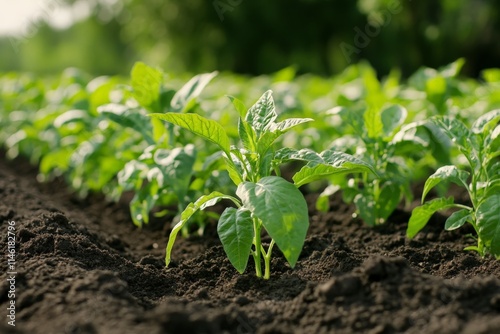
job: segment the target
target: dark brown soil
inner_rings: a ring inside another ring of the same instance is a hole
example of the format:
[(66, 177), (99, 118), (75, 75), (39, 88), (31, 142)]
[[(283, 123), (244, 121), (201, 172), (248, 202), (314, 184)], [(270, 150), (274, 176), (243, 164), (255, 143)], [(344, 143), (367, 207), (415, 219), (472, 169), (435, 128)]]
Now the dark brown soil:
[[(1, 246), (5, 269), (7, 264), (7, 227), (9, 221), (15, 221), (17, 258), (15, 283), (16, 331), (7, 324), (8, 290), (7, 273), (2, 270), (0, 290), (1, 317), (0, 332), (41, 333), (340, 333), (500, 333), (500, 262), (461, 249), (475, 242), (466, 235), (472, 231), (466, 229), (453, 232), (443, 232), (443, 216), (434, 217), (430, 225), (412, 241), (405, 239), (405, 230), (410, 211), (398, 210), (382, 228), (368, 228), (352, 216), (353, 208), (344, 204), (336, 196), (332, 200), (332, 211), (321, 215), (311, 209), (311, 227), (300, 259), (295, 269), (291, 270), (277, 250), (274, 256), (271, 279), (267, 281), (256, 279), (251, 264), (244, 275), (240, 275), (231, 267), (216, 236), (214, 225), (207, 226), (207, 236), (177, 240), (172, 267), (164, 268), (164, 251), (170, 226), (156, 223), (139, 230), (132, 225), (126, 204), (109, 204), (97, 195), (82, 201), (68, 192), (62, 182), (37, 184), (35, 170), (19, 160), (11, 162), (0, 160), (0, 196)], [(309, 195), (308, 200), (313, 203), (315, 195)]]

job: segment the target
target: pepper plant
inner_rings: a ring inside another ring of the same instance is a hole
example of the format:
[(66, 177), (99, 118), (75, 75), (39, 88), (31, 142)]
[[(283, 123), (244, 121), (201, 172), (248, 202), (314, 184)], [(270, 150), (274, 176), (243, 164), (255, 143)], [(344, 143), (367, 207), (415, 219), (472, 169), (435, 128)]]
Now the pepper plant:
[[(368, 225), (373, 226), (384, 223), (403, 198), (411, 199), (411, 191), (410, 186), (411, 172), (404, 154), (400, 154), (397, 140), (399, 131), (407, 116), (406, 109), (398, 105), (392, 105), (381, 109), (373, 107), (348, 109), (343, 107), (338, 107), (330, 110), (329, 114), (339, 116), (343, 123), (350, 126), (355, 132), (354, 136), (344, 136), (334, 141), (331, 145), (331, 149), (350, 152), (359, 158), (369, 162), (374, 166), (376, 173), (364, 173), (350, 174), (348, 178), (335, 176), (331, 179), (331, 183), (318, 198), (317, 207), (323, 211), (328, 210), (328, 205), (327, 197), (339, 190), (343, 190), (343, 197), (346, 202), (355, 202), (357, 213)], [(411, 141), (406, 137), (407, 142), (414, 142), (418, 139), (414, 137)]]
[[(219, 219), (217, 230), (224, 249), (231, 263), (240, 274), (246, 270), (249, 257), (253, 257), (257, 277), (270, 278), (270, 266), (272, 250), (276, 243), (292, 268), (295, 266), (304, 243), (309, 223), (307, 205), (302, 194), (297, 187), (336, 172), (343, 173), (355, 170), (371, 171), (370, 165), (344, 154), (332, 152), (321, 161), (318, 154), (311, 154), (315, 158), (294, 176), (299, 176), (295, 185), (281, 177), (279, 166), (285, 159), (294, 159), (293, 154), (277, 154), (272, 145), (283, 134), (298, 125), (313, 121), (308, 118), (291, 118), (276, 123), (277, 115), (271, 91), (267, 91), (248, 111), (242, 102), (235, 98), (229, 97), (239, 114), (238, 129), (240, 147), (231, 146), (229, 138), (224, 128), (217, 122), (192, 113), (178, 113), (152, 114), (151, 116), (180, 126), (216, 144), (223, 153), (227, 169), (232, 180), (237, 186), (236, 197), (216, 191), (201, 197), (195, 202), (188, 205), (181, 215), (181, 220), (172, 229), (166, 249), (166, 266), (170, 263), (172, 250), (177, 234), (196, 211), (205, 209), (224, 199), (232, 201), (236, 207), (227, 207)], [(272, 239), (267, 248), (261, 241), (262, 229), (266, 231)], [(264, 274), (261, 264), (264, 260)]]
[[(470, 170), (465, 170), (453, 165), (443, 166), (427, 179), (422, 196), (422, 205), (413, 210), (407, 229), (407, 237), (412, 238), (425, 226), (432, 215), (437, 211), (455, 208), (459, 210), (450, 215), (445, 224), (445, 230), (454, 230), (468, 223), (472, 225), (477, 235), (477, 246), (468, 246), (465, 250), (474, 250), (483, 256), (489, 253), (500, 259), (500, 118), (500, 108), (489, 112), (478, 118), (470, 129), (461, 121), (455, 118), (447, 117), (437, 117), (430, 120), (439, 126), (442, 130), (451, 140), (465, 158)], [(440, 197), (423, 203), (429, 191), (442, 182), (452, 182), (467, 189), (471, 204), (467, 205), (455, 203), (453, 197)]]
[[(174, 203), (178, 204), (178, 213), (182, 210), (189, 201), (190, 185), (196, 173), (194, 167), (197, 155), (193, 145), (185, 142), (175, 134), (172, 125), (165, 126), (163, 122), (147, 116), (150, 112), (185, 112), (194, 108), (196, 104), (195, 100), (206, 86), (215, 76), (217, 72), (196, 75), (177, 91), (166, 87), (165, 75), (161, 70), (153, 68), (141, 62), (137, 62), (131, 72), (131, 84), (123, 90), (123, 94), (132, 97), (123, 103), (112, 103), (99, 106), (98, 111), (102, 118), (113, 122), (124, 128), (133, 130), (140, 135), (142, 143), (148, 145), (140, 156), (130, 160), (118, 173), (118, 185), (114, 190), (113, 197), (117, 198), (125, 191), (132, 190), (135, 194), (130, 203), (130, 210), (132, 219), (135, 225), (140, 226), (149, 222), (149, 213), (156, 205), (167, 206)], [(203, 166), (212, 172), (214, 165)], [(167, 214), (165, 210), (156, 215)], [(185, 227), (184, 236), (189, 232)], [(208, 158), (209, 162), (215, 160)]]

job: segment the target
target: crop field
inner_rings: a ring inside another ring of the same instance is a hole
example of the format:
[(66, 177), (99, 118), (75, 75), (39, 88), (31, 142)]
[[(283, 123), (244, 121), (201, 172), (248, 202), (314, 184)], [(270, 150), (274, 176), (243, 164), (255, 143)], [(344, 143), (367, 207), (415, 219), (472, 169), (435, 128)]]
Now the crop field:
[(461, 59), (438, 69), (422, 67), (406, 79), (395, 69), (382, 79), (368, 63), (360, 62), (333, 76), (298, 75), (292, 66), (272, 74), (252, 77), (223, 72), (175, 75), (141, 62), (134, 63), (129, 76), (93, 76), (71, 67), (58, 76), (40, 76), (15, 72), (0, 74), (0, 215), (3, 250), (12, 255), (4, 261), (8, 270), (1, 273), (1, 308), (16, 324), (16, 332), (3, 321), (0, 332), (25, 333), (271, 333), (500, 333), (500, 69), (485, 69), (477, 79), (460, 74), (465, 61)]

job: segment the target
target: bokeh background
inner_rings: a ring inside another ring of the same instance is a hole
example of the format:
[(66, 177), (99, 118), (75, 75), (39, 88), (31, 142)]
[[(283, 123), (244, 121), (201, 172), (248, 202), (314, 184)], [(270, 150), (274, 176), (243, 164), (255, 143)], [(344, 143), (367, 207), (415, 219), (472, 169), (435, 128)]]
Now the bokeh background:
[(477, 76), (482, 69), (500, 66), (500, 0), (273, 0), (22, 0), (14, 1), (1, 0), (0, 5), (0, 72), (13, 71), (30, 71), (39, 74), (57, 73), (70, 66), (78, 67), (94, 75), (111, 74), (127, 74), (135, 61), (140, 60), (169, 72), (205, 72), (215, 70), (224, 70), (253, 75), (270, 73), (291, 65), (295, 66), (299, 73), (313, 73), (327, 76), (341, 72), (348, 64), (367, 59), (382, 77), (393, 68), (399, 68), (406, 77), (421, 66), (438, 67), (463, 57), (467, 60), (462, 74)]

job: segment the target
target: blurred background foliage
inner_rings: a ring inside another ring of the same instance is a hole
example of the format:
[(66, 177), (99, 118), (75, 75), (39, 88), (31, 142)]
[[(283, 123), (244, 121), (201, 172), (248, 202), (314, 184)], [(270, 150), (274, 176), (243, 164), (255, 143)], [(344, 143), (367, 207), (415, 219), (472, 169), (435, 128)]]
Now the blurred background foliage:
[[(299, 72), (329, 75), (341, 72), (350, 63), (341, 46), (349, 45), (358, 49), (350, 54), (352, 63), (366, 58), (377, 70), (379, 75), (384, 75), (397, 66), (406, 77), (421, 66), (438, 67), (464, 56), (467, 61), (463, 73), (476, 77), (483, 68), (499, 67), (500, 51), (500, 2), (496, 0), (433, 0), (425, 1), (397, 0), (273, 0), (85, 0), (51, 0), (58, 5), (77, 11), (85, 7), (90, 14), (62, 31), (41, 20), (34, 23), (29, 31), (15, 37), (0, 37), (0, 71), (31, 71), (37, 73), (54, 73), (70, 66), (78, 67), (94, 75), (109, 74), (127, 74), (136, 59), (164, 68), (168, 72), (205, 72), (215, 70), (224, 70), (253, 75), (270, 73), (294, 64)], [(355, 47), (360, 30), (366, 35), (362, 47)], [(51, 11), (46, 9), (42, 18), (50, 21)], [(376, 31), (373, 22), (384, 22)], [(390, 8), (397, 6), (397, 13), (391, 13)]]

